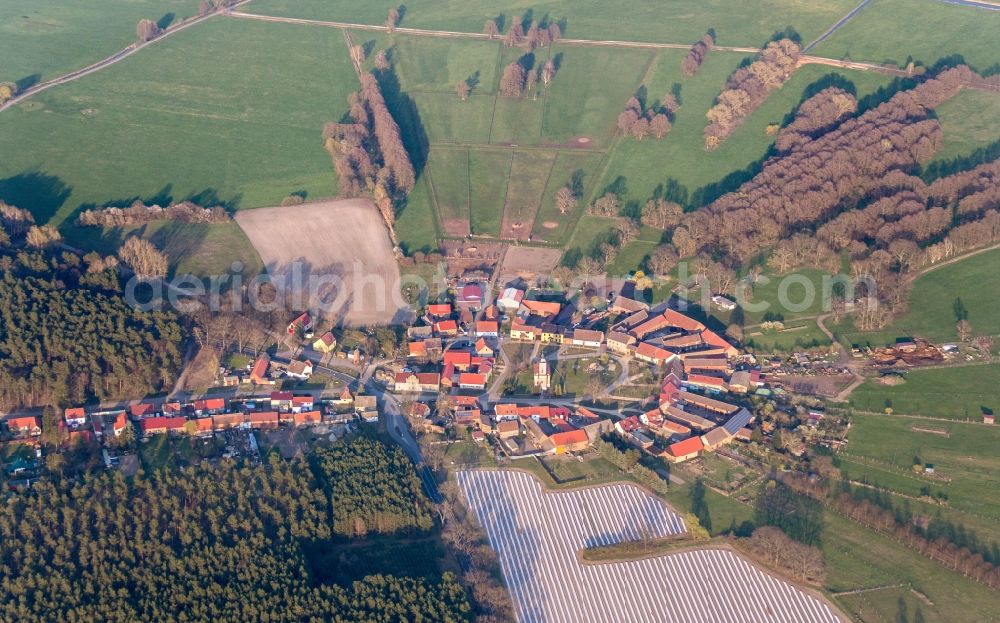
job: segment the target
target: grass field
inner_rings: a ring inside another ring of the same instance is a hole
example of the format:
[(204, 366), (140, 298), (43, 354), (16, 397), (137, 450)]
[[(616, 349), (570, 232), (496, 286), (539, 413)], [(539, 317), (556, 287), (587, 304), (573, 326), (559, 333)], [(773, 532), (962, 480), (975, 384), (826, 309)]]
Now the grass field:
[(300, 190), (311, 200), (335, 195), (336, 183), (329, 157), (323, 150), (319, 132), (325, 121), (339, 118), (346, 107), (346, 94), (358, 86), (340, 34), (334, 31), (215, 18), (180, 33), (108, 69), (44, 93), (0, 115), (0, 198), (33, 211), (38, 221), (61, 223), (81, 206), (126, 201), (136, 197), (161, 201), (193, 198), (205, 203), (223, 202), (235, 208), (277, 205), (285, 196)]
[(0, 3), (0, 58), (4, 59), (0, 72), (0, 81), (15, 81), (24, 89), (34, 84), (83, 67), (111, 55), (136, 41), (136, 25), (141, 18), (153, 19), (163, 28), (197, 13), (198, 0), (102, 0), (98, 2), (67, 2), (63, 0), (31, 0)]
[(601, 159), (601, 154), (590, 152), (559, 151), (556, 156), (546, 187), (541, 198), (541, 203), (532, 233), (533, 238), (558, 243), (564, 243), (576, 221), (577, 216), (585, 209), (580, 200), (574, 212), (561, 215), (555, 203), (555, 195), (560, 188), (572, 184), (575, 178), (579, 180), (581, 187), (585, 188), (592, 180), (595, 171)]
[(132, 235), (139, 235), (151, 241), (167, 255), (171, 273), (175, 275), (191, 274), (200, 277), (229, 274), (237, 261), (244, 265), (240, 273), (246, 276), (255, 276), (263, 271), (263, 264), (247, 238), (236, 223), (212, 224), (191, 224), (163, 221), (140, 226), (113, 228), (84, 227), (68, 229), (66, 239), (67, 243), (80, 248), (93, 249), (105, 254), (115, 254), (122, 241)]
[(503, 221), (501, 229), (501, 236), (507, 238), (527, 238), (530, 234), (555, 158), (555, 153), (542, 151), (515, 151), (510, 171), (510, 178), (507, 190)]
[(513, 152), (506, 150), (474, 149), (469, 151), (470, 186), (472, 229), (473, 234), (499, 236)]
[[(885, 536), (876, 533), (832, 512), (826, 512), (822, 547), (827, 566), (826, 589), (834, 592), (863, 590), (903, 584), (911, 587), (927, 597), (931, 603), (921, 600), (921, 606), (927, 622), (977, 623), (990, 620), (1000, 606), (1000, 594), (975, 583)], [(877, 593), (871, 592), (833, 597), (835, 601), (864, 623), (882, 623), (896, 620), (898, 592)], [(911, 607), (909, 612), (912, 622), (915, 608)], [(913, 607), (913, 603), (908, 597), (908, 605)]]
[[(503, 14), (505, 18), (504, 32), (512, 19), (548, 16), (551, 20), (565, 21), (564, 34), (568, 37), (685, 43), (693, 43), (711, 27), (717, 31), (719, 45), (761, 45), (776, 32), (791, 25), (806, 42), (818, 36), (857, 4), (851, 0), (834, 0), (823, 3), (808, 3), (795, 0), (758, 0), (741, 4), (738, 12), (725, 0), (676, 0), (667, 5), (652, 3), (633, 3), (624, 11), (618, 5), (600, 0), (514, 0), (498, 5), (487, 0), (415, 0), (407, 3), (400, 26), (472, 32), (482, 32), (484, 20)], [(382, 0), (359, 2), (352, 0), (256, 0), (244, 10), (255, 13), (371, 24), (384, 24), (388, 10), (399, 3)]]
[(942, 147), (931, 162), (946, 161), (963, 157), (977, 149), (989, 146), (1000, 140), (1000, 126), (995, 123), (984, 123), (985, 119), (1000, 119), (1000, 93), (968, 90), (963, 90), (935, 110), (943, 131), (944, 139)]
[(935, 341), (957, 341), (955, 306), (955, 300), (960, 298), (968, 313), (967, 319), (975, 334), (1000, 335), (1000, 315), (996, 312), (1000, 304), (1000, 274), (996, 269), (1000, 260), (1000, 248), (982, 253), (932, 271), (920, 277), (914, 283), (909, 297), (908, 311), (883, 330), (876, 332), (856, 332), (849, 318), (834, 331), (846, 343), (879, 345), (893, 342), (895, 337), (913, 335)]
[(813, 50), (814, 54), (837, 58), (848, 58), (859, 61), (886, 62), (903, 66), (911, 59), (931, 67), (940, 59), (960, 54), (969, 65), (980, 72), (995, 67), (1000, 63), (1000, 39), (995, 35), (1000, 28), (1000, 12), (930, 0), (874, 0), (870, 4), (829, 38)]
[(448, 93), (456, 99), (455, 91), (458, 81), (468, 81), (474, 94), (494, 94), (499, 79), (497, 68), (500, 43), (495, 41), (455, 40), (414, 36), (394, 35), (392, 39), (393, 43), (392, 56), (404, 90), (411, 92), (431, 91)]
[(657, 100), (673, 90), (679, 92), (680, 105), (672, 131), (661, 140), (649, 139), (641, 141), (623, 139), (616, 144), (600, 183), (596, 186), (594, 196), (614, 187), (622, 197), (626, 210), (635, 211), (659, 188), (674, 200), (691, 206), (698, 206), (735, 187), (764, 155), (775, 138), (765, 133), (769, 124), (782, 122), (798, 105), (808, 87), (828, 79), (831, 74), (843, 77), (854, 84), (859, 96), (872, 92), (889, 82), (887, 77), (869, 73), (831, 71), (829, 67), (807, 66), (800, 68), (782, 88), (770, 94), (767, 100), (716, 150), (709, 152), (704, 149), (702, 132), (707, 122), (705, 115), (726, 79), (741, 61), (739, 55), (711, 54), (695, 77), (681, 76), (680, 65), (683, 54), (672, 50), (661, 51), (644, 84), (649, 101)]
[(443, 231), (455, 235), (465, 235), (469, 233), (470, 215), (469, 153), (467, 149), (436, 149), (431, 152), (428, 164), (431, 174), (431, 180)]
[(396, 222), (396, 230), (400, 245), (407, 252), (421, 251), (426, 252), (437, 248), (438, 228), (438, 222), (435, 210), (428, 186), (426, 176), (421, 176), (408, 197), (405, 206), (398, 212)]
[(903, 385), (885, 386), (870, 380), (852, 392), (851, 401), (856, 408), (868, 411), (881, 412), (889, 405), (897, 413), (922, 415), (941, 418), (981, 420), (982, 407), (1000, 412), (1000, 388), (996, 384), (1000, 377), (1000, 364), (984, 364), (920, 370), (912, 370), (907, 373)]

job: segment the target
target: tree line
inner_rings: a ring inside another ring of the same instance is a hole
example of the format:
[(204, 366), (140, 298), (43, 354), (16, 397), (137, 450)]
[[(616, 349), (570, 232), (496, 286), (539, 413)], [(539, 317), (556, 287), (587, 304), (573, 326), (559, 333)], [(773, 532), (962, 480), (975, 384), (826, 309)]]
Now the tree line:
[(717, 148), (767, 97), (771, 91), (781, 86), (792, 74), (797, 64), (801, 51), (799, 44), (789, 39), (786, 38), (769, 42), (752, 63), (735, 71), (728, 79), (724, 89), (717, 98), (715, 104), (706, 114), (709, 122), (704, 131), (705, 148), (711, 150)]
[(397, 203), (405, 198), (413, 188), (416, 178), (415, 171), (402, 139), (399, 127), (388, 109), (377, 78), (371, 72), (361, 75), (361, 89), (348, 95), (349, 110), (347, 122), (326, 124), (323, 130), (324, 144), (333, 159), (341, 195), (349, 198), (370, 194), (394, 238), (395, 211)]
[(222, 206), (203, 207), (186, 200), (163, 207), (158, 205), (147, 205), (141, 201), (137, 200), (125, 208), (112, 206), (81, 211), (76, 224), (83, 226), (114, 227), (136, 224), (142, 224), (162, 220), (169, 220), (187, 223), (222, 223), (230, 220), (230, 216)]
[[(105, 472), (83, 479), (41, 481), (25, 494), (7, 496), (0, 506), (0, 619), (24, 621), (193, 622), (290, 621), (471, 621), (471, 606), (462, 587), (449, 572), (434, 580), (372, 574), (347, 586), (316, 583), (310, 574), (302, 543), (332, 539), (331, 509), (341, 502), (329, 498), (304, 457), (287, 462), (272, 454), (269, 464), (250, 467), (224, 462), (217, 466), (143, 473), (127, 479), (121, 472)], [(374, 446), (365, 446), (379, 457), (386, 453)], [(381, 491), (378, 485), (366, 495), (377, 496)]]

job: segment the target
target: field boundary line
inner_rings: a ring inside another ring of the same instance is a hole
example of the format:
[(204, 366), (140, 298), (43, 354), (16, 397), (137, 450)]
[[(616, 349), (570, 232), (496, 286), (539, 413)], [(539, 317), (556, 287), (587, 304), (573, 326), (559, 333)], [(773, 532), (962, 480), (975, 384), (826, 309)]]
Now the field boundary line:
[(148, 41), (133, 43), (112, 55), (86, 66), (32, 86), (0, 105), (1, 112), (29, 98), (50, 88), (71, 82), (113, 65), (143, 49), (156, 43), (174, 34), (218, 15), (229, 15), (236, 9), (245, 5), (252, 0), (241, 0), (232, 6), (202, 15), (197, 15), (166, 29), (158, 36)]
[(803, 52), (807, 52), (824, 41), (828, 38), (865, 8), (872, 0), (862, 0), (861, 3), (841, 18), (816, 39), (803, 48)]

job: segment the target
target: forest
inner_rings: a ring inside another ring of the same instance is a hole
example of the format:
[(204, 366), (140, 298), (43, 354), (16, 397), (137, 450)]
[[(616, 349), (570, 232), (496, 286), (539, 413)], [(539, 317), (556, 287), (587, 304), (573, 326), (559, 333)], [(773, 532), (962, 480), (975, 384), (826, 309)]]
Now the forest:
[[(161, 390), (172, 383), (182, 362), (184, 329), (177, 315), (171, 312), (146, 312), (129, 306), (123, 297), (115, 262), (91, 253), (82, 258), (77, 254), (54, 247), (58, 232), (34, 242), (31, 234), (51, 228), (27, 227), (25, 221), (0, 217), (7, 242), (16, 245), (5, 249), (0, 244), (0, 406), (9, 409), (24, 406), (80, 404), (85, 401), (134, 398)], [(4, 206), (7, 218), (17, 214), (8, 206)]]
[[(143, 473), (129, 479), (116, 470), (80, 480), (42, 481), (24, 495), (6, 497), (0, 512), (0, 620), (37, 621), (215, 621), (470, 621), (471, 607), (463, 588), (449, 572), (434, 579), (371, 575), (345, 586), (316, 582), (304, 544), (338, 541), (335, 516), (342, 517), (383, 497), (404, 503), (394, 496), (410, 491), (410, 506), (430, 507), (418, 488), (410, 490), (416, 475), (396, 462), (396, 456), (377, 440), (357, 440), (286, 462), (273, 454), (267, 464), (252, 467), (226, 463), (213, 467)], [(323, 480), (360, 478), (369, 488), (327, 496)]]

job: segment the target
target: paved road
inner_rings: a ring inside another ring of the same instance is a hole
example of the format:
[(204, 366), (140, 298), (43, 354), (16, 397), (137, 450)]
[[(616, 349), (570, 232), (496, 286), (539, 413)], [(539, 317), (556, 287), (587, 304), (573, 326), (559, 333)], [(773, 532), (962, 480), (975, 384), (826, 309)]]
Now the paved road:
[(815, 40), (808, 44), (802, 51), (807, 52), (817, 45), (821, 43), (825, 40), (856, 15), (872, 1), (870, 0), (863, 0), (860, 4), (843, 17)]

